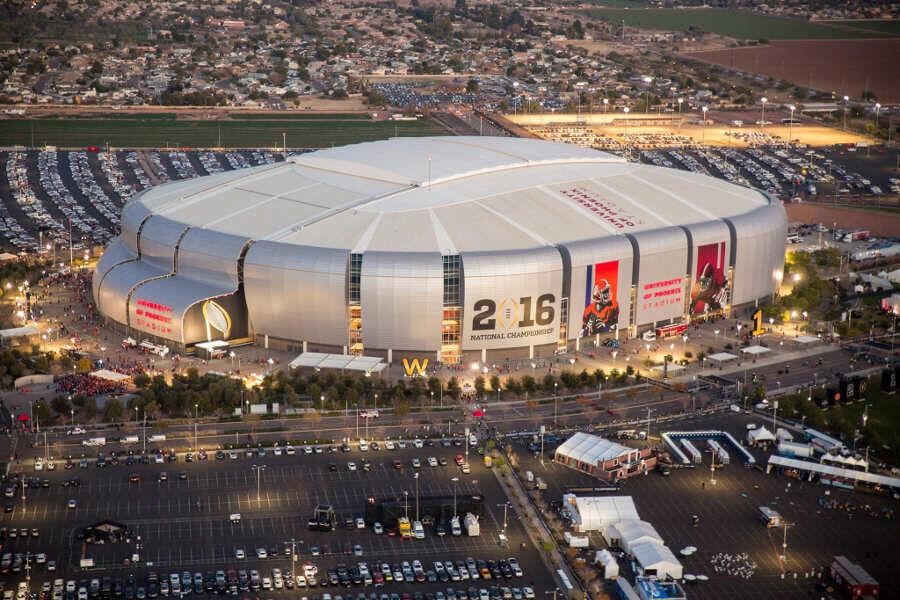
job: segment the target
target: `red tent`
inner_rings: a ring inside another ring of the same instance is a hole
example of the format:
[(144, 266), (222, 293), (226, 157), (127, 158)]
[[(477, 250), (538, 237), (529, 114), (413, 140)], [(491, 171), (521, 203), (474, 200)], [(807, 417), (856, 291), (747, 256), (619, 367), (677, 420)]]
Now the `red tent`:
[(486, 415), (482, 409), (476, 409), (472, 412), (472, 416), (475, 418), (482, 418)]
[(21, 422), (26, 422), (30, 420), (29, 416), (27, 414), (23, 413), (17, 416), (17, 420)]

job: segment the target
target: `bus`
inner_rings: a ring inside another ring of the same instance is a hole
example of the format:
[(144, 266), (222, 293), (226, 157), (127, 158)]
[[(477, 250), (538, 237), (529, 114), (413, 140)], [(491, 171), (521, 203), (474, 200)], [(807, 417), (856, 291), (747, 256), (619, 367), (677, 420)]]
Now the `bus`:
[(783, 523), (780, 513), (766, 506), (760, 506), (758, 509), (758, 514), (761, 521), (765, 524), (767, 528), (780, 527)]

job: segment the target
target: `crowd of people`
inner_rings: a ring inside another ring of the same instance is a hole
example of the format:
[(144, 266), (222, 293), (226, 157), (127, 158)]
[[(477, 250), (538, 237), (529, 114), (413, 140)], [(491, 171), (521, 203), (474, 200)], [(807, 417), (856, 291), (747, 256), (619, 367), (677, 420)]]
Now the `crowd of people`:
[(91, 397), (105, 394), (125, 392), (126, 388), (125, 384), (121, 382), (117, 382), (100, 378), (87, 374), (70, 374), (62, 377), (56, 380), (57, 389), (60, 393), (79, 395), (83, 395)]
[(711, 557), (710, 563), (716, 573), (723, 573), (745, 579), (750, 579), (754, 574), (757, 568), (757, 564), (750, 558), (748, 552), (734, 554), (730, 553), (717, 553)]

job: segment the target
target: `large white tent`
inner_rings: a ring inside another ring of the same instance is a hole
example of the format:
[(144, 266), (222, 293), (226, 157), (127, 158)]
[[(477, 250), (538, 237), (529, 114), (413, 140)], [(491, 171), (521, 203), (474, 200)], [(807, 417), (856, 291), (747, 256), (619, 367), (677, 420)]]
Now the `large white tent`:
[(754, 445), (767, 442), (775, 442), (776, 440), (775, 435), (765, 427), (759, 427), (759, 428), (748, 431), (747, 436), (747, 444)]
[(581, 432), (577, 432), (556, 449), (554, 456), (556, 461), (581, 470), (588, 468), (595, 468), (598, 464), (637, 452), (637, 450), (597, 436)]
[(681, 579), (683, 575), (683, 566), (667, 546), (650, 541), (634, 545), (631, 551), (643, 575), (655, 575), (661, 579), (667, 578)]
[(599, 531), (603, 534), (610, 525), (625, 520), (635, 520), (640, 519), (631, 496), (577, 497), (571, 494), (564, 496), (563, 501), (573, 519), (573, 529), (578, 532)]
[(607, 542), (611, 545), (617, 545), (627, 552), (632, 553), (635, 546), (646, 542), (652, 542), (661, 545), (664, 543), (660, 535), (650, 523), (639, 519), (628, 519), (610, 525), (607, 529), (605, 536)]

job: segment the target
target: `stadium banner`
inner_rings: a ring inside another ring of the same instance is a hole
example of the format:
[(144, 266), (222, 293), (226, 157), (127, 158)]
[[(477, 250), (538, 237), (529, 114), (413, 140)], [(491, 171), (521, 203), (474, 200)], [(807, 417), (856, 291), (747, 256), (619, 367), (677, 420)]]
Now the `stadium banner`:
[(728, 298), (727, 263), (727, 246), (725, 241), (707, 244), (698, 246), (694, 263), (695, 273), (691, 288), (689, 313), (692, 318), (702, 317), (708, 314), (719, 312), (727, 303)]
[(586, 274), (582, 315), (580, 337), (613, 332), (618, 328), (620, 315), (618, 274), (619, 270), (619, 260), (615, 260), (586, 266)]
[(636, 301), (636, 324), (658, 323), (683, 317), (685, 309), (687, 250), (685, 235), (682, 230), (669, 229), (635, 234), (640, 257), (638, 286)]
[[(562, 282), (562, 266), (559, 252), (554, 248), (535, 250), (476, 255), (463, 255), (464, 288), (463, 350), (512, 348), (555, 343), (558, 339)], [(511, 263), (522, 269), (519, 273), (509, 273)]]

